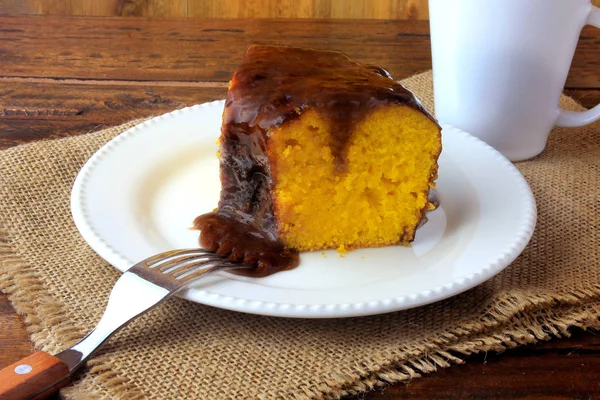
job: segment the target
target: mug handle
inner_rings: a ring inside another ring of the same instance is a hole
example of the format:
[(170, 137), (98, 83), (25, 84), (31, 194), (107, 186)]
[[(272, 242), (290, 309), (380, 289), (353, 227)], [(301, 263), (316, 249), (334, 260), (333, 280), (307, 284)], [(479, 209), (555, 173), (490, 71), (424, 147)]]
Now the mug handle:
[[(586, 111), (570, 111), (559, 109), (559, 115), (556, 121), (555, 125), (561, 127), (578, 127), (587, 125), (600, 119), (600, 104)], [(590, 12), (586, 21), (586, 25), (590, 25), (600, 29), (600, 8), (592, 6)]]

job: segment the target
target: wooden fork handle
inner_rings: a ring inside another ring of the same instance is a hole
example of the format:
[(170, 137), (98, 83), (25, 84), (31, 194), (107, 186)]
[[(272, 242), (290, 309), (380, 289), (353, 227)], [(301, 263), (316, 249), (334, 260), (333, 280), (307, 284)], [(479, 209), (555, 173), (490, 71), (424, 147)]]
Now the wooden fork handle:
[(69, 378), (70, 372), (66, 363), (44, 351), (38, 351), (23, 359), (6, 367), (0, 371), (0, 400), (14, 400), (31, 399), (40, 400), (48, 397), (69, 383)]

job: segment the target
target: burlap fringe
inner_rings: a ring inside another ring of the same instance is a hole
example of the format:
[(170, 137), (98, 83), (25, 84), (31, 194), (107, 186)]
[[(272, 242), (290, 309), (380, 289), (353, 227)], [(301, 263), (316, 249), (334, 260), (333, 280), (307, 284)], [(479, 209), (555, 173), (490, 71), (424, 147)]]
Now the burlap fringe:
[[(408, 384), (411, 380), (450, 366), (464, 363), (466, 357), (474, 354), (493, 351), (500, 352), (520, 346), (549, 340), (553, 338), (570, 337), (569, 329), (574, 327), (589, 330), (600, 330), (600, 293), (596, 292), (596, 296), (586, 297), (587, 305), (576, 304), (563, 306), (550, 312), (539, 304), (534, 308), (517, 312), (507, 319), (505, 311), (500, 308), (491, 310), (486, 319), (494, 319), (499, 328), (495, 331), (464, 332), (474, 335), (469, 339), (459, 339), (454, 343), (432, 353), (425, 353), (398, 363), (391, 364), (360, 378), (359, 382), (354, 382), (345, 387), (340, 387), (334, 384), (315, 392), (304, 387), (304, 393), (314, 399), (335, 399), (343, 396), (354, 395), (374, 390), (383, 390), (390, 385), (400, 383)], [(515, 297), (503, 299), (504, 304), (520, 307), (522, 303)], [(432, 348), (439, 346), (431, 343)], [(295, 396), (296, 399), (303, 398)]]
[[(591, 315), (600, 315), (600, 286), (559, 297), (550, 296), (524, 296), (512, 295), (495, 301), (481, 320), (466, 325), (459, 331), (449, 332), (430, 342), (431, 353), (417, 354), (401, 362), (383, 365), (378, 369), (359, 377), (346, 373), (314, 388), (308, 384), (291, 393), (278, 394), (282, 399), (300, 399), (305, 398), (332, 399), (387, 387), (392, 384), (405, 383), (441, 368), (463, 363), (468, 356), (476, 353), (493, 351), (501, 352), (511, 348), (557, 337), (569, 337), (569, 328), (600, 329), (600, 319)], [(8, 234), (0, 229), (0, 289), (6, 293), (18, 313), (24, 316), (28, 334), (39, 348), (52, 353), (57, 352), (79, 340), (85, 333), (68, 321), (61, 305), (52, 299), (45, 289), (33, 268), (10, 248)], [(112, 361), (110, 355), (101, 355), (88, 362), (87, 374), (98, 385), (126, 400), (137, 400), (145, 398), (134, 384), (111, 370)], [(102, 397), (87, 379), (84, 385), (76, 384), (64, 392), (65, 397), (81, 397), (85, 394), (89, 398)], [(581, 304), (582, 299), (586, 299), (586, 305)], [(554, 304), (550, 312), (548, 304)], [(441, 343), (446, 343), (443, 348), (439, 349)]]
[[(474, 354), (493, 351), (500, 352), (520, 346), (549, 340), (553, 338), (570, 337), (569, 328), (575, 327), (590, 330), (600, 330), (600, 287), (595, 286), (587, 290), (583, 290), (559, 297), (555, 296), (509, 295), (495, 300), (486, 313), (480, 320), (468, 323), (460, 329), (445, 333), (425, 344), (426, 348), (424, 353), (415, 351), (414, 355), (400, 362), (388, 364), (359, 376), (353, 375), (349, 372), (317, 387), (308, 383), (296, 392), (281, 394), (281, 398), (288, 399), (335, 399), (343, 396), (354, 395), (378, 389), (382, 390), (391, 384), (404, 383), (408, 384), (411, 380), (447, 367), (465, 362), (466, 357)], [(586, 303), (580, 304), (583, 299)]]
[[(16, 311), (25, 318), (26, 327), (32, 341), (36, 343), (38, 348), (49, 352), (57, 352), (62, 348), (59, 338), (65, 338), (70, 341), (81, 337), (81, 332), (70, 324), (65, 315), (60, 304), (54, 301), (46, 291), (34, 270), (10, 248), (8, 241), (8, 234), (0, 229), (0, 289), (7, 294)], [(28, 287), (27, 291), (20, 290), (23, 287)]]
[[(429, 343), (432, 353), (418, 354), (402, 362), (385, 365), (373, 372), (357, 377), (351, 374), (335, 377), (319, 386), (311, 388), (308, 384), (293, 393), (280, 393), (281, 398), (290, 399), (312, 398), (319, 399), (329, 399), (384, 388), (392, 384), (409, 382), (413, 379), (451, 365), (463, 363), (466, 357), (475, 353), (492, 351), (501, 352), (511, 348), (557, 337), (569, 337), (569, 328), (600, 329), (600, 320), (590, 315), (600, 315), (600, 286), (559, 297), (550, 296), (520, 296), (512, 295), (496, 301), (481, 320), (464, 326), (460, 331), (450, 332)], [(61, 350), (77, 341), (85, 334), (68, 320), (61, 305), (52, 299), (45, 289), (33, 268), (10, 248), (8, 234), (0, 229), (0, 289), (6, 293), (18, 313), (24, 316), (28, 333), (39, 349), (53, 353)], [(88, 374), (98, 384), (123, 399), (132, 400), (144, 399), (143, 394), (130, 381), (111, 370), (112, 361), (108, 354), (94, 358), (88, 364)], [(81, 394), (89, 394), (93, 398), (101, 396), (89, 383), (80, 388), (77, 384), (65, 391), (65, 396), (81, 398)], [(553, 304), (552, 312), (548, 311), (548, 304)], [(587, 305), (580, 305), (582, 299), (586, 300)], [(438, 349), (441, 343), (447, 343), (442, 349)], [(476, 328), (483, 324), (485, 331)], [(27, 287), (27, 292), (21, 289)]]
[[(61, 351), (77, 342), (87, 333), (75, 326), (67, 317), (61, 305), (53, 299), (45, 289), (34, 269), (10, 247), (8, 233), (0, 228), (0, 290), (6, 293), (17, 313), (23, 316), (27, 331), (36, 349), (43, 350), (53, 354)], [(118, 376), (111, 369), (111, 361), (109, 356), (97, 356), (86, 364), (89, 369), (88, 374), (94, 376), (94, 380), (105, 388), (121, 395), (123, 400), (138, 400), (144, 398), (141, 392), (126, 379)], [(76, 390), (80, 395), (97, 392), (94, 387), (78, 388), (65, 389), (73, 394)], [(20, 289), (26, 287), (27, 291)], [(97, 395), (90, 398), (101, 397)]]

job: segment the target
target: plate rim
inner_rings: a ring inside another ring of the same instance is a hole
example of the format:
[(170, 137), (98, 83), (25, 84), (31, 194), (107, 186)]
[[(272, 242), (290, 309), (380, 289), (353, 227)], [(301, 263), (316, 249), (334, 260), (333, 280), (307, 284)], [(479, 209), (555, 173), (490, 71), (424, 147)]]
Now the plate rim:
[[(214, 293), (199, 289), (184, 290), (176, 295), (188, 300), (229, 310), (271, 316), (301, 318), (333, 318), (367, 316), (409, 309), (432, 303), (457, 295), (482, 283), (499, 273), (514, 261), (522, 252), (530, 241), (536, 225), (537, 213), (535, 198), (526, 180), (515, 165), (486, 143), (462, 130), (442, 123), (442, 127), (446, 135), (459, 135), (465, 140), (472, 141), (484, 151), (488, 152), (493, 160), (513, 175), (517, 182), (520, 194), (524, 196), (525, 216), (513, 241), (494, 261), (467, 276), (452, 281), (445, 285), (411, 294), (365, 302), (334, 304), (293, 304), (251, 300)], [(203, 108), (222, 108), (225, 100), (216, 100), (180, 109), (151, 118), (125, 131), (109, 141), (91, 156), (77, 174), (71, 192), (71, 213), (76, 226), (83, 238), (94, 251), (114, 267), (123, 272), (131, 265), (131, 261), (114, 249), (94, 230), (85, 206), (86, 186), (95, 168), (104, 158), (124, 141), (143, 133), (145, 129), (166, 119), (176, 118)]]

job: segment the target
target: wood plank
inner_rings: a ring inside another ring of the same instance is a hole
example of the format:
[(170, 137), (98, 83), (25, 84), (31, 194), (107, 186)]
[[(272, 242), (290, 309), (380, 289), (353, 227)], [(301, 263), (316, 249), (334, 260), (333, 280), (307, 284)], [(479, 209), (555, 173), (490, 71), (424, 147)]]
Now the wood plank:
[(428, 19), (428, 0), (422, 0), (284, 0), (188, 0), (188, 16), (204, 18), (327, 18), (350, 19), (395, 19), (399, 20), (414, 19)]
[(428, 0), (262, 0), (131, 0), (127, 1), (117, 0), (73, 0), (69, 1), (59, 0), (0, 0), (0, 13), (8, 15), (29, 15), (100, 16), (196, 17), (201, 18), (334, 18), (357, 19), (428, 19)]
[(247, 47), (252, 43), (283, 44), (343, 51), (357, 60), (366, 62), (376, 60), (397, 77), (404, 77), (429, 68), (431, 64), (427, 23), (422, 21), (366, 21), (360, 24), (351, 21), (295, 20), (219, 20), (56, 17), (0, 17), (0, 76), (67, 78), (96, 79), (182, 81), (228, 81)]
[(301, 18), (328, 17), (330, 13), (327, 6), (330, 1), (294, 0), (214, 0), (210, 1), (196, 0), (188, 0), (188, 16), (198, 18)]
[(600, 89), (566, 89), (563, 93), (569, 96), (588, 109), (600, 104)]
[[(187, 17), (188, 4), (187, 0), (138, 0), (128, 1), (118, 0), (114, 15), (119, 16), (153, 17)], [(94, 4), (103, 3), (96, 0), (78, 0), (82, 3), (93, 6)], [(103, 0), (106, 2), (111, 2), (115, 0)], [(78, 14), (81, 15), (90, 15), (88, 14)]]
[[(283, 44), (343, 51), (358, 61), (369, 62), (376, 60), (399, 79), (431, 68), (429, 29), (427, 21), (363, 21), (359, 24), (351, 21), (297, 20), (215, 20), (94, 18), (72, 17), (66, 19), (57, 17), (0, 17), (0, 76), (96, 79), (180, 81), (228, 81), (246, 48), (252, 43)], [(585, 88), (600, 88), (600, 75), (598, 71), (597, 49), (600, 42), (600, 31), (587, 26), (583, 32), (566, 86), (570, 89)]]
[[(27, 333), (24, 323), (23, 318), (16, 313), (6, 295), (0, 291), (0, 350), (0, 369), (30, 355), (34, 350)], [(51, 400), (59, 400), (58, 394), (49, 398)]]
[(27, 2), (22, 0), (0, 0), (0, 15), (23, 15), (34, 14), (33, 10)]
[(22, 317), (16, 314), (9, 301), (6, 295), (0, 292), (0, 347), (3, 351), (0, 351), (0, 369), (28, 355), (32, 352), (32, 347), (25, 328)]
[(573, 59), (569, 76), (567, 80), (566, 88), (573, 89), (600, 88), (600, 59), (597, 54), (600, 48), (600, 30), (590, 26), (586, 26), (582, 31), (578, 45)]
[(495, 353), (481, 354), (469, 358), (465, 364), (439, 370), (435, 373), (415, 380), (407, 385), (394, 385), (382, 391), (371, 392), (365, 399), (376, 400), (406, 399), (417, 400), (426, 400), (434, 398), (450, 400), (507, 398), (514, 399), (591, 399), (600, 397), (600, 338), (597, 333), (574, 330), (573, 337), (568, 339), (557, 339), (531, 346), (526, 346), (499, 354)]
[(355, 0), (351, 1), (345, 0), (331, 0), (331, 18), (358, 19), (356, 18), (379, 19), (416, 20), (428, 20), (428, 1), (417, 0), (389, 1)]
[(165, 86), (163, 82), (136, 85), (68, 83), (57, 81), (28, 82), (4, 80), (0, 86), (0, 149), (35, 140), (56, 138), (98, 130), (108, 126), (114, 126), (136, 118), (162, 114), (182, 107), (213, 100), (225, 98), (227, 86), (201, 88), (197, 87)]
[(118, 0), (73, 0), (69, 1), (59, 0), (0, 0), (0, 15), (50, 15), (73, 16), (132, 16), (155, 17), (187, 17), (187, 0), (132, 0), (128, 1)]
[[(128, 1), (116, 0), (72, 0), (67, 2), (63, 0), (0, 0), (0, 14), (9, 15), (26, 15), (30, 14), (41, 15), (114, 16), (187, 17), (214, 18), (304, 18), (386, 19), (428, 19), (428, 0), (256, 0), (132, 0)], [(599, 6), (600, 0), (591, 0), (594, 5)]]

